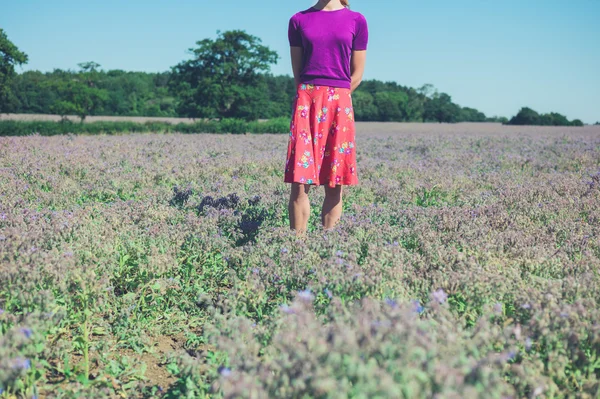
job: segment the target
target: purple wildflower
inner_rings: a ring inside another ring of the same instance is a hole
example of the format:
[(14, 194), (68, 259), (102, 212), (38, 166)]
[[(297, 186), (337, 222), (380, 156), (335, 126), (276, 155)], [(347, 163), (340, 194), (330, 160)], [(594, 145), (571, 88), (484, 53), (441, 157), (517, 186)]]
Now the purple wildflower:
[(223, 366), (220, 366), (218, 369), (218, 371), (222, 376), (226, 378), (230, 376), (231, 374), (231, 369)]
[(258, 268), (253, 268), (252, 272), (254, 272), (252, 273), (258, 275), (260, 271)]
[(336, 253), (336, 256), (340, 257), (343, 256), (343, 252), (340, 250), (339, 249)]
[(20, 357), (14, 359), (12, 367), (14, 368), (12, 369), (28, 370), (31, 366), (31, 361), (28, 359)]
[(391, 307), (394, 308), (397, 306), (397, 302), (395, 300), (388, 298), (386, 298), (385, 301), (386, 304)]
[(498, 313), (502, 313), (503, 309), (502, 304), (500, 303), (496, 303), (493, 308), (494, 312)]
[(439, 289), (435, 291), (432, 295), (433, 299), (439, 303), (442, 304), (447, 301), (448, 296), (443, 289), (439, 288)]
[(531, 349), (533, 341), (532, 343), (532, 341), (530, 337), (527, 337), (526, 341), (525, 342), (525, 347), (528, 352)]
[(526, 303), (524, 304), (523, 304), (520, 306), (524, 309), (529, 309), (531, 308), (530, 304)]
[(31, 329), (29, 328), (22, 328), (20, 329), (21, 333), (27, 337), (25, 338), (29, 338), (31, 337), (33, 333)]
[(1, 316), (4, 312), (4, 309), (0, 308), (0, 314)]
[(286, 304), (282, 304), (281, 306), (280, 304), (280, 308), (284, 313), (291, 314), (295, 313), (293, 309), (291, 308)]
[(280, 252), (284, 254), (289, 252), (287, 248), (284, 247), (280, 250), (282, 251)]
[(414, 313), (420, 314), (425, 310), (424, 307), (425, 306), (422, 306), (419, 300), (413, 300), (411, 301), (412, 305), (412, 309)]
[(307, 290), (299, 291), (297, 296), (304, 300), (308, 301), (312, 301), (314, 298), (314, 297), (311, 292), (310, 289), (305, 289)]
[(324, 291), (328, 298), (330, 299), (332, 298), (332, 294), (330, 290), (327, 288), (325, 288)]

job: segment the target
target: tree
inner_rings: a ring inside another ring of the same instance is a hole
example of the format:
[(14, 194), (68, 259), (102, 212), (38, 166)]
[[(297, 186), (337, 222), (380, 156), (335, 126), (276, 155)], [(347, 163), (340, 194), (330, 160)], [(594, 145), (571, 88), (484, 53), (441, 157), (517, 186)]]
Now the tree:
[(487, 118), (484, 113), (472, 108), (468, 107), (462, 107), (459, 114), (458, 121), (463, 122), (485, 122)]
[(452, 102), (451, 96), (445, 93), (438, 94), (437, 91), (433, 97), (426, 103), (424, 116), (425, 120), (436, 121), (440, 123), (444, 122), (449, 123), (453, 123), (457, 121), (460, 113), (460, 107)]
[(54, 103), (51, 107), (51, 111), (60, 115), (65, 119), (67, 115), (76, 115), (80, 117), (82, 123), (88, 115), (93, 115), (109, 98), (108, 93), (105, 89), (98, 89), (96, 80), (98, 72), (95, 70), (101, 66), (93, 62), (78, 64), (82, 70), (79, 74), (70, 76), (63, 80), (55, 80), (48, 82), (49, 87), (57, 93), (59, 100)]
[(576, 119), (570, 122), (571, 126), (576, 126), (580, 127), (584, 126), (584, 124), (580, 119)]
[(197, 48), (188, 50), (193, 54), (193, 58), (178, 64), (172, 68), (173, 75), (169, 86), (180, 101), (178, 109), (180, 114), (190, 117), (232, 117), (250, 120), (257, 118), (263, 108), (268, 107), (268, 88), (261, 74), (270, 71), (270, 64), (276, 64), (278, 57), (277, 53), (262, 45), (260, 39), (241, 30), (223, 32), (217, 31), (218, 36), (216, 40), (206, 39), (197, 42)]
[(555, 126), (583, 126), (583, 122), (581, 120), (577, 119), (570, 121), (564, 115), (554, 112), (544, 114), (540, 114), (528, 107), (524, 107), (507, 123), (510, 125), (532, 125)]
[(406, 121), (406, 111), (408, 103), (408, 95), (403, 92), (394, 92), (385, 91), (376, 93), (375, 98), (375, 105), (379, 111), (379, 120), (384, 121)]
[(540, 125), (540, 115), (535, 111), (530, 108), (526, 107), (522, 107), (516, 116), (515, 116), (509, 120), (508, 125)]
[(8, 38), (4, 30), (0, 28), (0, 112), (4, 112), (6, 110), (8, 103), (13, 95), (10, 86), (11, 81), (15, 74), (15, 65), (21, 65), (28, 62), (28, 56), (17, 48)]
[(375, 121), (379, 120), (379, 110), (375, 104), (373, 96), (368, 92), (360, 90), (356, 90), (352, 95), (352, 101), (353, 107), (355, 111), (355, 116), (356, 120), (361, 121)]

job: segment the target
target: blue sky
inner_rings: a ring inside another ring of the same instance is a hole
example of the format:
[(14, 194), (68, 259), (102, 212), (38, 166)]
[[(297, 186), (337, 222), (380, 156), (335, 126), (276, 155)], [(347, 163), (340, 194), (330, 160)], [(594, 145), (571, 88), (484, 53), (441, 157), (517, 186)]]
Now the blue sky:
[[(591, 124), (600, 118), (600, 0), (434, 0), (414, 1), (352, 0), (351, 7), (365, 15), (369, 24), (370, 37), (365, 78), (392, 81), (415, 88), (431, 82), (439, 91), (447, 92), (459, 105), (475, 107), (489, 115), (513, 116), (524, 105), (541, 112), (555, 111)], [(263, 43), (279, 53), (280, 61), (271, 69), (274, 74), (291, 74), (287, 36), (288, 19), (294, 13), (315, 3), (307, 0), (220, 1), (198, 0), (78, 0), (0, 0), (0, 25), (15, 44), (29, 55), (30, 62), (20, 70), (77, 69), (77, 64), (86, 61), (97, 61), (103, 68), (142, 71), (165, 71), (188, 56), (186, 50), (203, 38), (215, 38), (217, 30), (242, 29), (262, 39)]]

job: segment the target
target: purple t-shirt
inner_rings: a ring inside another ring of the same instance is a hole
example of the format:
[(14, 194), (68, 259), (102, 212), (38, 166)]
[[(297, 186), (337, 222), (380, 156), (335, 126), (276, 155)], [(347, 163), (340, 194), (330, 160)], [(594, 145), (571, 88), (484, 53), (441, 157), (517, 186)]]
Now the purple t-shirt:
[(300, 75), (301, 83), (346, 88), (351, 88), (351, 76), (350, 63), (352, 50), (367, 50), (368, 29), (365, 17), (361, 14), (346, 8), (333, 11), (316, 10), (313, 6), (307, 10), (295, 14), (289, 21), (288, 35), (290, 46), (295, 47), (302, 47), (304, 52), (304, 64)]

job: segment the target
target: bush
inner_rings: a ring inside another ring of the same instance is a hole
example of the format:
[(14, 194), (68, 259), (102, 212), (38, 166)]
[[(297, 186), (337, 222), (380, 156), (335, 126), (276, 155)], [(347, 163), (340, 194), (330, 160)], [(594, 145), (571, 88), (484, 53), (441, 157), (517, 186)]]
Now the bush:
[(58, 122), (48, 121), (0, 121), (0, 136), (22, 136), (36, 134), (47, 136), (70, 134), (86, 134), (90, 135), (101, 134), (142, 133), (146, 132), (159, 133), (229, 133), (234, 134), (257, 133), (289, 133), (289, 121), (286, 117), (262, 122), (248, 122), (238, 119), (224, 119), (220, 121), (201, 121), (191, 124), (182, 123), (172, 124), (165, 122), (147, 122), (143, 123), (124, 121), (113, 121), (85, 123), (76, 123), (66, 120)]
[(518, 114), (505, 124), (512, 125), (531, 125), (554, 126), (583, 126), (583, 122), (581, 120), (577, 119), (570, 121), (563, 115), (558, 113), (553, 112), (546, 114), (539, 114), (531, 108), (523, 107), (518, 113)]

